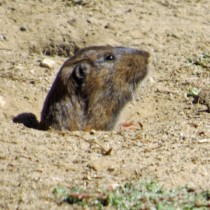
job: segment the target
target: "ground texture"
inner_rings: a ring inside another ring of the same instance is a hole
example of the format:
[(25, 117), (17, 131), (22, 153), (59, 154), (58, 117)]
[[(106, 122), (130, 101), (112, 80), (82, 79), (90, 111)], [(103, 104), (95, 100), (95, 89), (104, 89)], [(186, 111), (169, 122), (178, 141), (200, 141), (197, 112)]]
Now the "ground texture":
[[(73, 186), (81, 186), (85, 188), (105, 187), (114, 186), (130, 181), (135, 181), (151, 179), (156, 180), (167, 188), (173, 188), (187, 185), (196, 189), (210, 189), (210, 115), (205, 104), (193, 103), (193, 98), (186, 95), (195, 88), (199, 90), (207, 89), (206, 97), (210, 95), (208, 91), (210, 87), (210, 0), (193, 1), (189, 0), (178, 1), (156, 0), (141, 1), (137, 0), (106, 1), (96, 0), (85, 1), (51, 0), (39, 1), (27, 0), (1, 0), (0, 5), (0, 187), (0, 209), (61, 209), (52, 192), (58, 184), (69, 188)], [(122, 112), (119, 123), (125, 122), (133, 125), (126, 129), (120, 129), (118, 124), (113, 132), (96, 132), (92, 134), (81, 132), (65, 132), (49, 131), (45, 132), (27, 128), (20, 124), (13, 123), (13, 118), (19, 114), (26, 112), (32, 112), (39, 118), (44, 100), (58, 70), (66, 58), (72, 55), (74, 48), (101, 44), (120, 45), (142, 49), (149, 51), (151, 55), (150, 74), (148, 78), (137, 91), (135, 98)], [(57, 62), (52, 69), (41, 67), (40, 62), (47, 57)], [(63, 204), (62, 209), (71, 207)], [(204, 99), (208, 105), (209, 98)]]

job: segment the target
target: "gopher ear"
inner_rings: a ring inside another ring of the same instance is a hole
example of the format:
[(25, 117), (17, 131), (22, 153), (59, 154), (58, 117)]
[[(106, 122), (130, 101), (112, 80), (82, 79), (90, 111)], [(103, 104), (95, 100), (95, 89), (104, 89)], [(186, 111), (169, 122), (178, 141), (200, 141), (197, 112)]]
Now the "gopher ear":
[(81, 64), (77, 64), (74, 68), (72, 74), (73, 78), (76, 82), (79, 85), (83, 84), (84, 81), (88, 72), (88, 67), (86, 63), (79, 63)]

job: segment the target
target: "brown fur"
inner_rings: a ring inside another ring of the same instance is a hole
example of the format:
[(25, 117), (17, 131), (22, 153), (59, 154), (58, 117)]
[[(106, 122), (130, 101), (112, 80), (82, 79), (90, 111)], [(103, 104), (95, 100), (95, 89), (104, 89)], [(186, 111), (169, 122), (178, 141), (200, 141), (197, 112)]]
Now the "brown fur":
[(148, 70), (147, 65), (148, 63), (149, 53), (144, 51), (121, 47), (102, 46), (83, 48), (64, 63), (55, 80), (46, 98), (42, 112), (40, 125), (41, 129), (47, 129), (50, 127), (61, 130), (87, 130), (91, 129), (102, 130), (112, 130), (120, 112), (123, 107), (132, 97), (132, 95), (138, 83), (146, 77)]

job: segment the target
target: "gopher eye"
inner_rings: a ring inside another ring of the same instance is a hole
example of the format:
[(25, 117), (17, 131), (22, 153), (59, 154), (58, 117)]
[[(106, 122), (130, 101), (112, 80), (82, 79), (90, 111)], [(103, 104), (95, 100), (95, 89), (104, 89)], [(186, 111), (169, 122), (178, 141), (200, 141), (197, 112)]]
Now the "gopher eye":
[(105, 56), (104, 60), (106, 61), (110, 61), (115, 60), (115, 59), (114, 55), (110, 54), (109, 54)]

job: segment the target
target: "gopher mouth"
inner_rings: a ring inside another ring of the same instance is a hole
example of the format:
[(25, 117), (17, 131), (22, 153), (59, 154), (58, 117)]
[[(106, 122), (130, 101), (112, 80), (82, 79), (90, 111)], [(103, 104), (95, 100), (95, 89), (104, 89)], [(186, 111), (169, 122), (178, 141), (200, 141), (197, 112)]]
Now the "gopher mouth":
[(129, 84), (129, 88), (132, 95), (133, 95), (135, 91), (142, 81), (144, 80), (148, 73), (148, 71), (147, 66), (143, 72), (141, 71), (135, 72), (135, 75), (134, 73), (128, 82)]
[(143, 72), (137, 72), (134, 74), (132, 76), (129, 81), (130, 85), (132, 85), (135, 89), (137, 85), (146, 77), (147, 73), (147, 71)]

